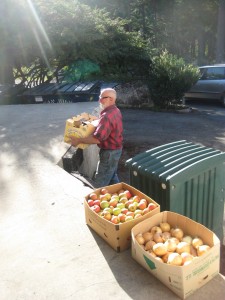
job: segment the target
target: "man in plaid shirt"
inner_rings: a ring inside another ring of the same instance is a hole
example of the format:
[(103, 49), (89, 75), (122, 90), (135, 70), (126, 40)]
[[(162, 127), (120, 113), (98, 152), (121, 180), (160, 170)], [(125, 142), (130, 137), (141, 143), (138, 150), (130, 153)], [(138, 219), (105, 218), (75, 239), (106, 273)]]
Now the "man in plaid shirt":
[(100, 187), (112, 184), (118, 183), (119, 181), (117, 174), (118, 163), (122, 153), (123, 135), (123, 131), (122, 116), (120, 110), (116, 106), (116, 99), (117, 95), (115, 89), (107, 88), (102, 90), (100, 94), (99, 100), (101, 108), (103, 109), (100, 114), (100, 118), (96, 129), (93, 134), (87, 137), (81, 138), (71, 137), (71, 145), (76, 146), (81, 143), (90, 144), (97, 144), (100, 149), (99, 156), (99, 160), (96, 172), (94, 179), (94, 187)]

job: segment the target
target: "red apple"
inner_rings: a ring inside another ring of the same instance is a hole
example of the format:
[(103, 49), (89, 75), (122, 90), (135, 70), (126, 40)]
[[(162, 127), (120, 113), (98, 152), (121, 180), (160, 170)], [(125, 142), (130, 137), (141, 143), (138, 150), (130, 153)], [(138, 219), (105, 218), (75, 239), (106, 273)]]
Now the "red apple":
[(129, 200), (132, 196), (131, 192), (129, 190), (125, 190), (124, 192), (126, 195)]
[(92, 199), (88, 199), (87, 202), (90, 207), (94, 205), (94, 201)]
[(109, 192), (108, 191), (106, 188), (102, 188), (100, 191), (101, 194), (104, 195)]
[(127, 208), (123, 208), (122, 210), (121, 208), (121, 213), (125, 214), (126, 215), (128, 211), (128, 209)]
[(133, 203), (132, 199), (130, 199), (125, 203), (125, 207), (128, 208), (130, 204), (134, 204)]
[(133, 201), (134, 202), (138, 202), (139, 204), (140, 200), (140, 197), (137, 195), (136, 195), (132, 197)]
[(140, 198), (140, 202), (145, 202), (146, 204), (146, 208), (148, 205), (148, 201), (146, 199), (142, 198), (141, 200)]
[(149, 210), (152, 210), (156, 208), (157, 206), (153, 203), (149, 203), (148, 206)]
[(98, 200), (96, 199), (98, 198), (96, 193), (92, 192), (94, 193), (92, 193), (89, 195), (90, 199), (94, 200)]
[(144, 201), (140, 201), (138, 204), (138, 208), (142, 210), (144, 210), (147, 206), (146, 202)]
[(96, 199), (98, 200), (94, 200), (93, 203), (95, 205), (101, 206), (100, 205), (100, 200)]
[(94, 205), (90, 208), (97, 213), (100, 212), (101, 208), (100, 210), (100, 206), (96, 205)]
[(150, 211), (148, 207), (147, 207), (143, 209), (143, 215), (144, 215)]
[(94, 200), (94, 205), (96, 205), (100, 206), (100, 200), (98, 199), (96, 200)]
[(121, 212), (118, 216), (120, 220), (120, 222), (123, 222), (121, 223), (125, 222), (126, 215), (122, 213)]
[(128, 211), (126, 215), (127, 216), (132, 216), (133, 219), (134, 215), (134, 212)]
[(111, 198), (109, 201), (109, 205), (115, 207), (117, 206), (118, 202), (116, 198)]
[(118, 216), (113, 215), (111, 219), (111, 222), (115, 224), (119, 224), (120, 222), (120, 220)]

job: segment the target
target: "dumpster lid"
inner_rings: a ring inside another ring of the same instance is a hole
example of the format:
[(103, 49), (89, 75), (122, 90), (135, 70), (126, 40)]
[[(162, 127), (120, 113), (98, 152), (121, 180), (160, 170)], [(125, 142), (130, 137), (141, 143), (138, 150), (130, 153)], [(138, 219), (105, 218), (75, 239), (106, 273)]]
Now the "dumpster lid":
[(163, 145), (144, 152), (126, 161), (126, 166), (136, 172), (148, 177), (150, 175), (160, 179), (162, 181), (171, 181), (174, 177), (179, 176), (185, 176), (185, 174), (196, 171), (196, 168), (208, 168), (213, 165), (217, 165), (225, 161), (225, 153), (221, 151), (206, 147), (199, 144), (196, 144), (183, 140)]

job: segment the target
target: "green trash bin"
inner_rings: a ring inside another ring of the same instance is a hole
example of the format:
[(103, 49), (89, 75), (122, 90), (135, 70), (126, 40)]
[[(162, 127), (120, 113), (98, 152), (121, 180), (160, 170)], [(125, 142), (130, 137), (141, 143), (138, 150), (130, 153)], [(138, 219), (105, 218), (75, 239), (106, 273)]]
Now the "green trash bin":
[(141, 153), (126, 161), (126, 166), (129, 170), (130, 184), (155, 200), (161, 207), (161, 211), (168, 210), (184, 215), (204, 225), (213, 231), (222, 240), (223, 236), (224, 201), (225, 195), (225, 152), (206, 147), (183, 140), (181, 140), (154, 148)]

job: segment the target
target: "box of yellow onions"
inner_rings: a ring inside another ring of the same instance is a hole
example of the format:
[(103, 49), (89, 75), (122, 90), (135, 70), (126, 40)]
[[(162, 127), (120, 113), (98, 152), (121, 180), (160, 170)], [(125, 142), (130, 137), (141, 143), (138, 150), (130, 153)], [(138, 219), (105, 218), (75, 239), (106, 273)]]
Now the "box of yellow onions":
[(216, 235), (204, 226), (182, 215), (168, 211), (164, 211), (153, 216), (139, 223), (132, 228), (132, 257), (146, 269), (175, 293), (182, 299), (186, 298), (209, 281), (219, 273), (220, 261), (220, 241)]

